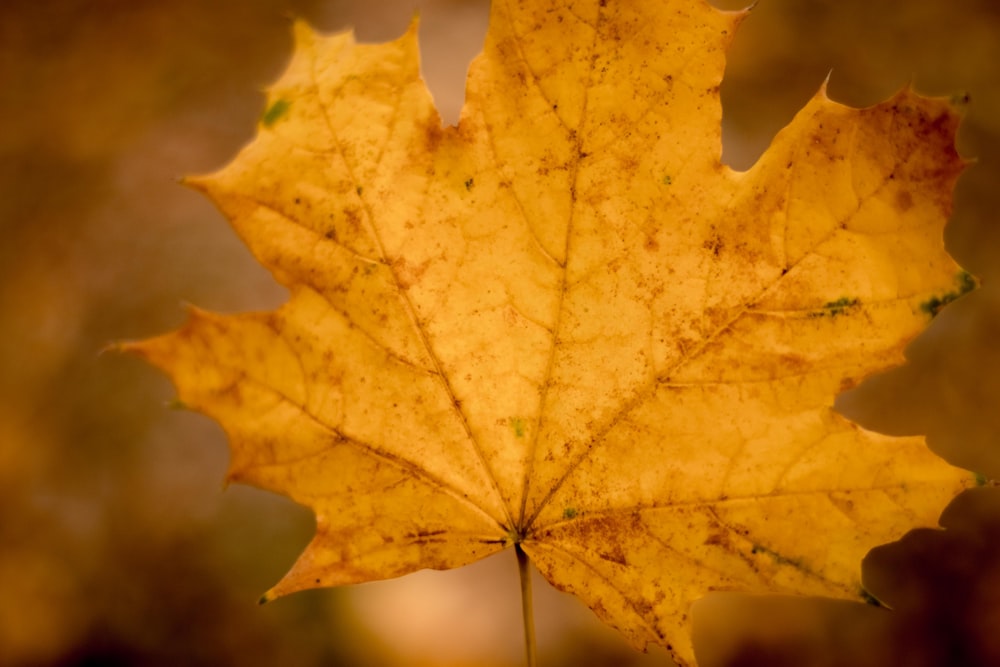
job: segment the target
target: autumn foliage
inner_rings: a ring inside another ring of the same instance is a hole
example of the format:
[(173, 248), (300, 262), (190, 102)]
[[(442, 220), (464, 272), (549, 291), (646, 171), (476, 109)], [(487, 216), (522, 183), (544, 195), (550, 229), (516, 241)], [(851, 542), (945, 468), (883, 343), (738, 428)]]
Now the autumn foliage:
[(962, 162), (953, 145), (958, 116), (952, 104), (906, 91), (863, 111), (838, 105), (820, 90), (750, 170), (740, 173), (721, 163), (719, 90), (726, 48), (744, 14), (689, 1), (592, 2), (495, 2), (484, 53), (472, 64), (460, 123), (443, 128), (419, 73), (415, 27), (388, 45), (356, 45), (350, 33), (323, 37), (298, 24), (294, 59), (270, 90), (258, 137), (223, 171), (188, 181), (213, 199), (262, 264), (290, 291), (289, 301), (274, 312), (222, 316), (194, 309), (180, 331), (126, 347), (168, 372), (184, 404), (219, 421), (233, 447), (229, 479), (285, 494), (316, 512), (316, 536), (288, 574), (266, 596), (397, 576), (422, 568), (455, 568), (517, 544), (553, 585), (576, 595), (638, 648), (663, 643), (681, 662), (694, 660), (688, 629), (690, 603), (711, 590), (777, 591), (860, 599), (859, 563), (866, 551), (929, 524), (973, 477), (938, 460), (920, 437), (894, 438), (864, 430), (832, 411), (836, 394), (903, 360), (902, 349), (945, 305), (976, 285), (944, 251), (942, 235)]

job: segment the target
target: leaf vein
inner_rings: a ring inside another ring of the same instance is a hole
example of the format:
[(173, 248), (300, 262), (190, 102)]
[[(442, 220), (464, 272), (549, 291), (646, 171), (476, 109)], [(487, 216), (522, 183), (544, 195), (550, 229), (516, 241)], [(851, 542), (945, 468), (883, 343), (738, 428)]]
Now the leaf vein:
[[(507, 515), (508, 523), (513, 519), (498, 485), (497, 477), (484, 453), (480, 444), (473, 433), (467, 416), (456, 396), (453, 387), (442, 369), (441, 362), (430, 343), (426, 330), (421, 325), (414, 306), (397, 273), (393, 268), (391, 263), (387, 263), (398, 293), (411, 320), (411, 324), (418, 335), (424, 348), (432, 362), (443, 389), (453, 405), (465, 432), (481, 466), (490, 480), (492, 487)], [(338, 134), (334, 127), (328, 106), (323, 100), (319, 92), (318, 76), (315, 69), (316, 60), (315, 51), (310, 62), (312, 86), (318, 103), (323, 111), (323, 119), (335, 144)], [(374, 222), (375, 218), (370, 202), (361, 200), (366, 212), (365, 223), (384, 260), (387, 259), (384, 243)], [(350, 179), (356, 186), (360, 186), (353, 167), (344, 153), (340, 151)], [(430, 183), (425, 182), (425, 193)]]
[[(255, 385), (266, 393), (273, 395), (279, 402), (284, 402), (297, 409), (303, 417), (316, 424), (336, 438), (336, 442), (347, 444), (367, 455), (393, 465), (428, 486), (454, 498), (474, 509), (497, 524), (500, 529), (506, 530), (487, 510), (451, 484), (436, 476), (412, 461), (347, 435), (334, 425), (329, 424), (297, 401), (263, 381), (249, 375), (239, 369), (220, 364), (220, 368), (226, 368), (237, 373), (239, 380)], [(294, 459), (275, 461), (272, 465), (279, 466), (294, 462), (322, 456), (330, 451), (328, 447), (324, 448)]]

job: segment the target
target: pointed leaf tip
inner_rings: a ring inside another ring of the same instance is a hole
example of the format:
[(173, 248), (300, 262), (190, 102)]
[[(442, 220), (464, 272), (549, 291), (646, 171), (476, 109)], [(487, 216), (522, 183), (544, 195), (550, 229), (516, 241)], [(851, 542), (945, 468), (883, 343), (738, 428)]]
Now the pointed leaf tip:
[(416, 7), (413, 12), (405, 34), (414, 34), (414, 35), (418, 32), (421, 19), (420, 7)]
[(179, 183), (184, 186), (208, 196), (210, 185), (213, 179), (212, 174), (192, 174), (179, 177)]
[[(318, 35), (308, 22), (302, 19), (296, 19), (292, 25), (292, 30), (294, 45), (296, 51), (309, 45), (313, 44), (316, 40)], [(345, 31), (353, 35), (353, 30), (349, 28)]]

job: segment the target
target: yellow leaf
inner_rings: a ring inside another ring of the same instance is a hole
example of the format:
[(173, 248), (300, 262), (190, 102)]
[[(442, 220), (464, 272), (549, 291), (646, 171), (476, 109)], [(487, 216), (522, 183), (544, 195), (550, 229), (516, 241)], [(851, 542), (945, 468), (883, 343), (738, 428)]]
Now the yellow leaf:
[(395, 43), (357, 46), (349, 33), (324, 38), (297, 24), (295, 55), (287, 71), (271, 88), (257, 138), (219, 173), (190, 181), (213, 199), (260, 261), (291, 291), (288, 303), (275, 312), (220, 316), (195, 310), (180, 331), (127, 347), (170, 373), (185, 404), (220, 421), (232, 443), (230, 479), (278, 492), (314, 509), (316, 537), (268, 598), (303, 589), (382, 579), (424, 568), (456, 568), (518, 543), (552, 585), (575, 594), (638, 648), (660, 642), (682, 661), (693, 660), (687, 621), (690, 602), (713, 589), (776, 591), (858, 598), (861, 592), (858, 562), (870, 548), (935, 521), (940, 510), (973, 477), (942, 462), (917, 437), (891, 438), (863, 430), (832, 411), (835, 394), (903, 360), (903, 348), (945, 304), (976, 285), (945, 253), (941, 235), (962, 161), (953, 147), (958, 115), (947, 103), (905, 91), (869, 110), (845, 108), (818, 92), (747, 173), (721, 164), (719, 87), (726, 48), (743, 13), (720, 12), (703, 2), (496, 2), (484, 53), (472, 66), (459, 127), (443, 128), (419, 73), (415, 25)]

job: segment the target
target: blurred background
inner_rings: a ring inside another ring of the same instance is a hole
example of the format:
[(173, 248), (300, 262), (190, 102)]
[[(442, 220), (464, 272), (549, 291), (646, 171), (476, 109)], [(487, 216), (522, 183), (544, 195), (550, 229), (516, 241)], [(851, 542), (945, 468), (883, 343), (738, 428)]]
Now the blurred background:
[[(170, 0), (1, 0), (0, 10), (0, 448), (0, 666), (169, 665), (520, 665), (523, 651), (515, 559), (509, 552), (458, 571), (420, 573), (394, 581), (298, 594), (258, 608), (256, 598), (282, 576), (312, 534), (311, 515), (281, 498), (242, 487), (220, 488), (228, 455), (220, 428), (198, 415), (167, 409), (173, 392), (165, 378), (136, 360), (100, 352), (111, 341), (149, 336), (181, 324), (183, 301), (225, 312), (273, 308), (285, 295), (252, 259), (207, 200), (175, 183), (180, 175), (217, 170), (251, 139), (264, 105), (263, 88), (278, 76), (291, 53), (290, 18), (301, 17), (326, 32), (353, 26), (360, 41), (396, 38), (419, 6), (424, 72), (446, 123), (457, 120), (467, 63), (480, 48), (486, 28), (488, 0)], [(983, 288), (944, 310), (910, 350), (912, 364), (869, 381), (840, 401), (841, 410), (868, 426), (894, 434), (928, 433), (932, 447), (957, 465), (1000, 479), (1000, 223), (1000, 2), (984, 0), (760, 0), (736, 37), (723, 86), (725, 161), (745, 169), (829, 75), (830, 97), (857, 106), (874, 104), (910, 82), (923, 94), (971, 96), (958, 148), (977, 163), (961, 177), (945, 242), (959, 262), (982, 280)], [(874, 551), (865, 562), (866, 585), (892, 612), (871, 605), (727, 594), (711, 595), (696, 606), (696, 644), (702, 665), (1000, 665), (1000, 491), (988, 483), (958, 498), (944, 515), (945, 530), (922, 530)], [(575, 601), (538, 581), (536, 615), (542, 665), (668, 665), (664, 652), (635, 653)], [(743, 2), (717, 0), (718, 7), (737, 10)]]

